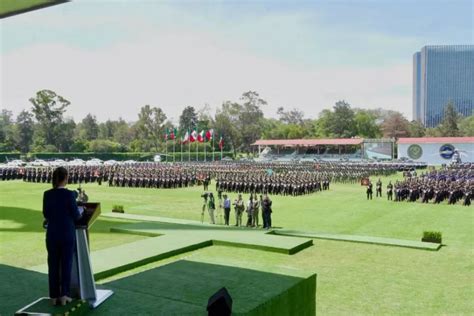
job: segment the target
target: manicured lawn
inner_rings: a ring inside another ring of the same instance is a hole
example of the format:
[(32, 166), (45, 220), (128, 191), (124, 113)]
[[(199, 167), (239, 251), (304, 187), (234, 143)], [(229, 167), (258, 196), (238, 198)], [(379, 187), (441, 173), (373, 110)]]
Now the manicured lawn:
[[(270, 272), (283, 269), (311, 271), (317, 273), (317, 312), (324, 315), (357, 314), (474, 314), (474, 278), (474, 207), (389, 202), (384, 199), (365, 200), (365, 188), (354, 184), (332, 184), (330, 191), (302, 197), (272, 197), (274, 208), (273, 220), (275, 226), (298, 230), (376, 236), (404, 239), (419, 240), (423, 230), (440, 230), (443, 234), (443, 243), (447, 245), (438, 251), (431, 251), (333, 241), (314, 240), (315, 245), (294, 255), (288, 255), (249, 249), (219, 246), (205, 248), (132, 270), (111, 278), (115, 279), (183, 258), (201, 262), (247, 268)], [(42, 192), (50, 186), (46, 184), (31, 184), (18, 182), (0, 182), (0, 263), (22, 268), (45, 263), (44, 237), (40, 212)], [(201, 197), (201, 188), (193, 188), (170, 190), (110, 188), (93, 184), (84, 186), (91, 201), (101, 201), (103, 213), (109, 211), (114, 204), (122, 204), (128, 213), (180, 218), (200, 221)], [(92, 251), (134, 241), (146, 237), (124, 234), (110, 233), (108, 228), (120, 226), (120, 220), (102, 218), (92, 227), (91, 238)], [(382, 179), (385, 187), (387, 179)]]
[(0, 0), (0, 15), (8, 14), (13, 13), (19, 11), (26, 10), (35, 7), (45, 5), (52, 5), (56, 3), (66, 2), (59, 0)]

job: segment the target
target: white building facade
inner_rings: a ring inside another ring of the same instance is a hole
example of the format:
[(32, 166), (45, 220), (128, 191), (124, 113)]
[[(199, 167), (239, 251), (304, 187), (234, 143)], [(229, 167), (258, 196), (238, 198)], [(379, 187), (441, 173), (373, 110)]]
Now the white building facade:
[(398, 158), (407, 158), (417, 162), (424, 162), (433, 165), (447, 164), (458, 158), (463, 162), (474, 162), (474, 137), (424, 137), (420, 138), (400, 138), (397, 143), (398, 145)]

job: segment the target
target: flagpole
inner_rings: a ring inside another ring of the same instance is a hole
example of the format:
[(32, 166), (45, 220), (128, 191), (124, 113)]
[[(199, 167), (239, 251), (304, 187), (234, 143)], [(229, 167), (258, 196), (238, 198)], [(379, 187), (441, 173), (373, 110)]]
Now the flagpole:
[(168, 139), (166, 135), (165, 146), (165, 154), (166, 156), (165, 161), (168, 162), (168, 152), (167, 143)]
[(215, 156), (214, 141), (214, 135), (212, 135), (212, 161), (215, 161)]
[(180, 144), (181, 150), (180, 159), (182, 163), (183, 161), (183, 142), (181, 139)]
[(207, 154), (206, 156), (207, 152), (206, 150), (207, 144), (206, 143), (208, 142), (204, 141), (204, 160), (206, 163), (207, 159)]
[(190, 162), (191, 153), (190, 152), (191, 147), (190, 149), (191, 140), (190, 142), (190, 137), (189, 135), (188, 142), (188, 162)]
[(199, 160), (198, 155), (199, 151), (198, 144), (199, 146), (199, 141), (195, 141), (196, 145), (196, 159), (197, 163)]

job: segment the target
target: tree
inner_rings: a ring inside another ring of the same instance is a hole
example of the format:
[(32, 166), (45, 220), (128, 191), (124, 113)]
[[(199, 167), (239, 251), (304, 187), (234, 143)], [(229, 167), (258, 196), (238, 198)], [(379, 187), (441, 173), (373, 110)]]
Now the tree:
[(15, 132), (15, 137), (16, 145), (17, 149), (23, 153), (27, 153), (30, 149), (33, 139), (34, 127), (33, 116), (29, 111), (23, 110), (17, 117), (16, 121)]
[(114, 121), (113, 141), (117, 142), (125, 146), (129, 146), (131, 142), (135, 139), (136, 139), (139, 134), (136, 127), (128, 123), (124, 120), (120, 118), (118, 121)]
[(361, 109), (357, 109), (354, 118), (356, 131), (356, 135), (360, 137), (371, 138), (377, 138), (381, 136), (381, 132), (380, 128), (377, 123), (377, 118), (372, 112), (365, 110)]
[(116, 132), (117, 121), (108, 120), (105, 122), (103, 122), (98, 125), (98, 130), (99, 130), (98, 134), (98, 138), (101, 139), (112, 139), (114, 136), (115, 130)]
[(37, 92), (35, 97), (29, 100), (33, 105), (32, 113), (33, 112), (38, 123), (38, 127), (37, 131), (38, 133), (36, 142), (46, 145), (53, 145), (58, 148), (57, 138), (60, 140), (62, 131), (60, 127), (63, 122), (63, 114), (65, 113), (66, 109), (70, 102), (61, 96), (50, 90), (42, 90)]
[(319, 115), (319, 117), (317, 121), (316, 119), (315, 126), (315, 135), (318, 137), (333, 137), (331, 127), (332, 129), (333, 113), (328, 109), (324, 109)]
[(258, 93), (254, 91), (249, 91), (244, 93), (240, 99), (243, 101), (243, 104), (235, 108), (239, 110), (238, 117), (238, 125), (242, 138), (242, 143), (240, 149), (249, 152), (250, 150), (250, 145), (260, 138), (261, 134), (261, 124), (263, 117), (263, 113), (260, 107), (267, 104), (267, 102), (260, 98)]
[(78, 138), (89, 141), (92, 140), (97, 139), (99, 135), (99, 126), (97, 122), (96, 117), (89, 113), (78, 125), (77, 127), (78, 133)]
[(386, 117), (383, 121), (381, 128), (383, 133), (383, 137), (394, 138), (405, 137), (409, 136), (409, 124), (408, 120), (404, 117), (402, 113), (394, 111), (392, 111), (391, 115)]
[(445, 107), (444, 111), (444, 115), (443, 119), (441, 123), (437, 128), (439, 132), (440, 136), (450, 137), (454, 137), (459, 136), (460, 132), (459, 131), (458, 124), (460, 117), (455, 108), (454, 104), (451, 100)]
[(216, 135), (216, 139), (223, 137), (224, 143), (225, 148), (231, 148), (236, 155), (237, 149), (241, 143), (241, 134), (239, 130), (238, 125), (240, 106), (238, 103), (234, 103), (229, 101), (227, 101), (222, 104), (221, 108), (217, 110), (214, 119), (214, 126)]
[(412, 137), (421, 137), (425, 136), (426, 130), (424, 126), (421, 122), (415, 120), (410, 122), (408, 127), (409, 131), (409, 136)]
[(191, 106), (186, 106), (188, 107), (185, 107), (179, 119), (179, 127), (181, 131), (182, 134), (186, 133), (186, 131), (190, 131), (197, 127), (197, 123), (198, 119), (197, 114), (195, 108)]
[(125, 149), (121, 144), (108, 140), (102, 140), (98, 139), (90, 142), (89, 143), (89, 151), (94, 152), (121, 152)]
[(164, 134), (164, 124), (167, 118), (165, 114), (161, 108), (153, 107), (146, 105), (140, 109), (140, 113), (138, 115), (139, 118), (136, 124), (138, 133), (141, 139), (150, 141), (155, 151), (159, 151), (159, 144), (160, 144)]
[(334, 107), (334, 113), (332, 117), (331, 125), (331, 129), (333, 136), (339, 138), (348, 138), (352, 137), (356, 135), (356, 126), (354, 118), (354, 111), (350, 107), (348, 103), (344, 101), (338, 101)]
[(0, 115), (0, 151), (9, 151), (14, 150), (15, 145), (14, 132), (13, 116), (12, 112), (2, 108)]
[(459, 131), (462, 136), (466, 136), (473, 137), (474, 135), (474, 115), (471, 115), (460, 120), (459, 125)]
[(281, 122), (288, 124), (303, 124), (304, 122), (304, 112), (301, 111), (295, 108), (291, 110), (287, 111), (286, 112), (282, 106), (277, 109), (277, 113)]
[(68, 119), (54, 127), (54, 134), (56, 135), (55, 142), (55, 146), (59, 152), (69, 152), (73, 143), (72, 141), (74, 138), (74, 133), (76, 128), (76, 124), (73, 119)]

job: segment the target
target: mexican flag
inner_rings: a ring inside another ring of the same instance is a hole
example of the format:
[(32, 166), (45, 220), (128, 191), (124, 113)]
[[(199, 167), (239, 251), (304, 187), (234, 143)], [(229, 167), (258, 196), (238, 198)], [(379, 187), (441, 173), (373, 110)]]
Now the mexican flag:
[(211, 129), (207, 131), (206, 134), (206, 139), (209, 141), (212, 139), (214, 134), (214, 130), (212, 129)]
[(195, 130), (194, 129), (190, 135), (189, 140), (191, 142), (195, 142), (197, 139), (197, 131)]
[(168, 127), (165, 131), (164, 138), (165, 142), (166, 141), (168, 140), (170, 136)]
[(187, 131), (184, 136), (182, 140), (181, 140), (183, 144), (187, 143), (189, 140), (189, 132)]
[(202, 143), (203, 141), (204, 143), (205, 138), (204, 140), (204, 136), (205, 134), (203, 129), (198, 135), (197, 138), (198, 142)]
[(178, 134), (178, 132), (176, 128), (173, 128), (171, 131), (170, 135), (170, 139), (173, 140), (175, 140), (177, 138)]
[(219, 144), (219, 149), (222, 150), (224, 146), (224, 141), (222, 136), (221, 136), (219, 142), (218, 146)]

